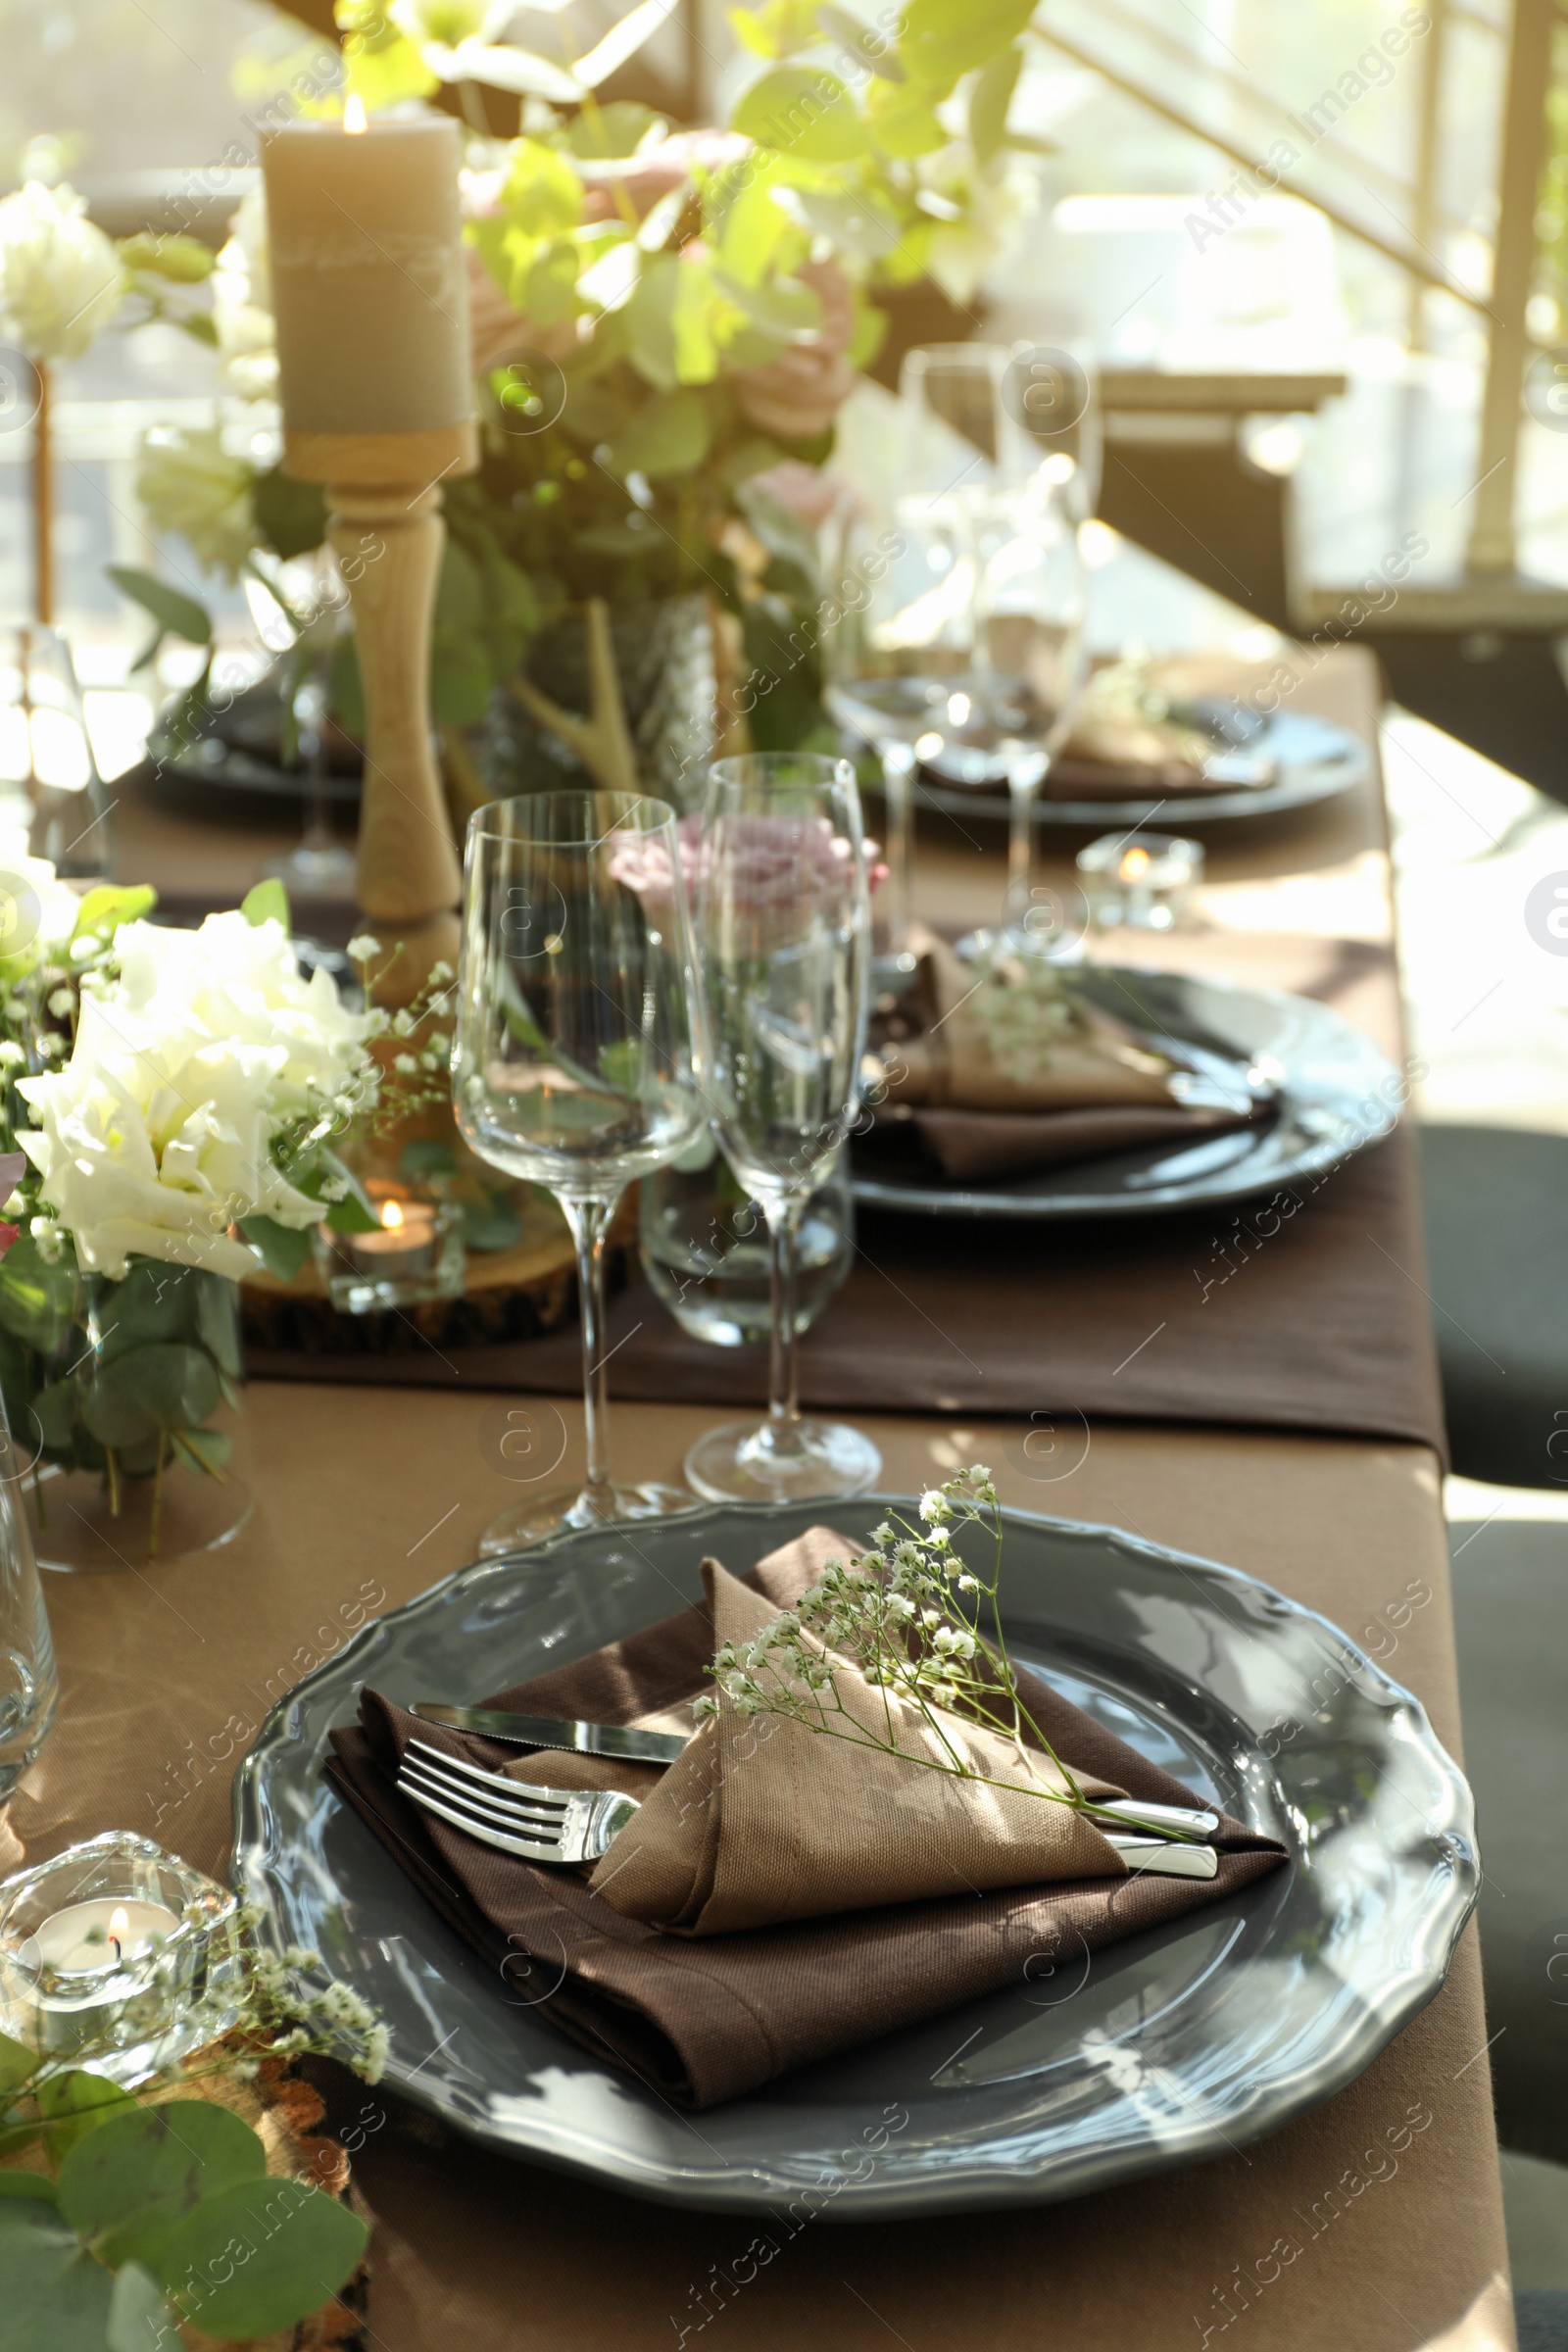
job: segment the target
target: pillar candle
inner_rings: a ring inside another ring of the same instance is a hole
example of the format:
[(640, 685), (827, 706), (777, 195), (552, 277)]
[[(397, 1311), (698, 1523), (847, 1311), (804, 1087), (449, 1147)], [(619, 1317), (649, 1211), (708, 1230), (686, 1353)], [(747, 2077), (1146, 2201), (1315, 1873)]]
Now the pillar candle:
[(290, 123), (264, 140), (263, 153), (283, 423), (291, 433), (402, 433), (461, 425), (473, 413), (466, 292), (458, 187), (463, 136), (456, 121), (434, 115), (374, 121), (361, 128), (320, 121)]

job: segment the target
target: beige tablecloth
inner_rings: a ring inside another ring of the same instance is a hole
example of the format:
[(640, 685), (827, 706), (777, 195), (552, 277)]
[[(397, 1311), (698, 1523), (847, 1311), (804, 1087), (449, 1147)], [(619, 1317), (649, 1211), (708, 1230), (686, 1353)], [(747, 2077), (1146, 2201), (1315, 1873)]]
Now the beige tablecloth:
[[(1351, 2088), (1266, 2141), (1211, 2163), (1061, 2206), (936, 2223), (804, 2227), (709, 2326), (739, 2352), (874, 2352), (901, 2341), (913, 2352), (1134, 2352), (1240, 2340), (1263, 2352), (1479, 2352), (1512, 2345), (1479, 1968), (1468, 1935), (1446, 1987)], [(32, 1857), (114, 1824), (145, 1831), (211, 1870), (222, 1866), (233, 1762), (270, 1703), (374, 1609), (401, 1601), (470, 1557), (485, 1520), (523, 1493), (497, 1466), (491, 1397), (260, 1384), (251, 1396), (262, 1495), (255, 1519), (225, 1554), (138, 1576), (49, 1581), (63, 1670), (61, 1724), (13, 1809), (14, 1826)], [(1006, 1502), (1117, 1525), (1254, 1572), (1331, 1616), (1421, 1695), (1450, 1747), (1459, 1737), (1437, 1466), (1425, 1448), (1334, 1440), (1096, 1425), (1085, 1456), (1054, 1482), (1028, 1475), (1016, 1426), (870, 1420), (890, 1490), (910, 1492), (975, 1457), (993, 1462)], [(379, 2219), (371, 2320), (379, 2352), (664, 2352), (702, 2320), (704, 2290), (741, 2266), (758, 2224), (656, 2208), (450, 2142), (390, 2099), (355, 2090), (356, 2167)], [(671, 1477), (710, 1411), (638, 1405), (613, 1416), (618, 1468)], [(1433, 1596), (1396, 1632), (1387, 1616), (1414, 1579)], [(575, 1407), (559, 1406), (574, 1437), (558, 1475), (580, 1469)], [(1219, 2331), (1248, 2299), (1245, 2335)]]
[[(1445, 1989), (1350, 2088), (1268, 2139), (1210, 2162), (1057, 2207), (863, 2228), (781, 2219), (773, 2260), (750, 2255), (756, 2222), (669, 2210), (478, 2152), (390, 2097), (355, 2091), (348, 2105), (357, 2175), (377, 2215), (370, 2328), (375, 2352), (666, 2352), (705, 2337), (735, 2352), (1141, 2352), (1236, 2342), (1273, 2352), (1510, 2352), (1513, 2342), (1477, 1948), (1467, 1934)], [(49, 1581), (63, 1678), (61, 1724), (11, 1811), (12, 1865), (115, 1824), (145, 1831), (212, 1870), (223, 1865), (233, 1766), (270, 1705), (366, 1620), (470, 1559), (481, 1527), (520, 1494), (500, 1446), (509, 1406), (492, 1395), (260, 1384), (251, 1393), (260, 1505), (227, 1553), (140, 1576)], [(1440, 1737), (1458, 1749), (1456, 1694), (1438, 1466), (1424, 1446), (1095, 1420), (1045, 1446), (1019, 1428), (942, 1416), (863, 1420), (883, 1451), (885, 1487), (908, 1493), (975, 1458), (991, 1460), (1007, 1503), (1106, 1522), (1255, 1572), (1337, 1621), (1424, 1699)], [(1278, 932), (1309, 932), (1376, 948), (1390, 929), (1380, 804), (1373, 790), (1215, 843), (1211, 919)], [(712, 1410), (667, 1403), (622, 1406), (613, 1417), (618, 1471), (671, 1478)], [(995, 864), (935, 854), (924, 864), (928, 913), (972, 921), (995, 908)], [(580, 1470), (580, 1409), (568, 1398), (528, 1397), (540, 1463), (564, 1483)], [(1369, 718), (1371, 664), (1352, 653), (1327, 659), (1298, 705)], [(163, 818), (144, 839), (192, 889), (212, 887), (212, 870)], [(237, 834), (225, 861), (239, 887), (250, 877)], [(1400, 1627), (1389, 1617), (1414, 1586), (1424, 1597)]]

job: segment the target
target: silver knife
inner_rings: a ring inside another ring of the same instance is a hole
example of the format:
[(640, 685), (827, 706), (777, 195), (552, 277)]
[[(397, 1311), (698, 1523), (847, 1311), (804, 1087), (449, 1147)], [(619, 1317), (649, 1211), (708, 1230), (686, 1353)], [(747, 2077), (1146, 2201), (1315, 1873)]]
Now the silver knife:
[(667, 1764), (680, 1756), (688, 1742), (687, 1737), (568, 1719), (559, 1719), (425, 1701), (416, 1702), (411, 1711), (421, 1720), (526, 1747), (556, 1749), (619, 1759)]

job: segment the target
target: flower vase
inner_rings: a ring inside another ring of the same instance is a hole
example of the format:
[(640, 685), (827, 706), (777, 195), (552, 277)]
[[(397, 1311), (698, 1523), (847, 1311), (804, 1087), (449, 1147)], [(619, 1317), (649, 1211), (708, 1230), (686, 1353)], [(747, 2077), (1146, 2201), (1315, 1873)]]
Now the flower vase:
[(22, 1241), (0, 1260), (0, 1375), (38, 1565), (66, 1573), (138, 1569), (226, 1544), (248, 1517), (253, 1502), (236, 1285), (209, 1269), (133, 1259), (121, 1279), (79, 1271), (68, 1247), (51, 1261), (29, 1241)]
[[(713, 628), (707, 597), (698, 592), (612, 607), (610, 632), (620, 698), (637, 770), (649, 789), (683, 812), (700, 806), (707, 768), (718, 746)], [(499, 688), (472, 747), (479, 780), (490, 798), (566, 788), (591, 787), (605, 779), (590, 775), (572, 748), (528, 710), (508, 686)], [(592, 705), (587, 626), (581, 613), (573, 612), (541, 633), (528, 650), (523, 675), (566, 710), (588, 713)]]

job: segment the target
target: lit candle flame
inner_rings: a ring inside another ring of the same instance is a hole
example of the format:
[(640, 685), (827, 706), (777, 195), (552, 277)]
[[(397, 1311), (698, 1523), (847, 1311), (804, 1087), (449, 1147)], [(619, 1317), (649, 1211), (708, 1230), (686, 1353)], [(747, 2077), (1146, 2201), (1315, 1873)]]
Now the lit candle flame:
[(128, 1914), (124, 1906), (118, 1906), (111, 1912), (108, 1929), (109, 1939), (114, 1948), (116, 1963), (122, 1959), (122, 1940), (128, 1936), (129, 1927)]
[(404, 1226), (405, 1222), (404, 1210), (396, 1200), (387, 1200), (383, 1205), (381, 1220), (384, 1229), (396, 1231)]
[(367, 129), (367, 118), (364, 103), (358, 93), (351, 93), (346, 100), (343, 118), (343, 126), (346, 132), (352, 134), (364, 133)]
[(1143, 847), (1133, 847), (1126, 852), (1121, 862), (1122, 879), (1133, 880), (1143, 877), (1152, 862), (1151, 854)]

